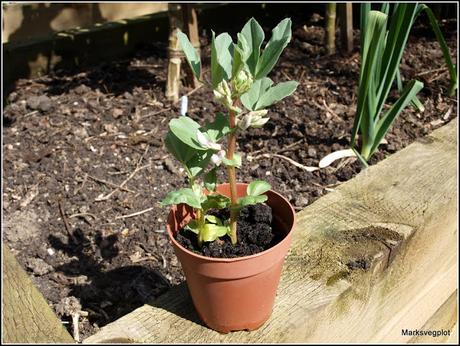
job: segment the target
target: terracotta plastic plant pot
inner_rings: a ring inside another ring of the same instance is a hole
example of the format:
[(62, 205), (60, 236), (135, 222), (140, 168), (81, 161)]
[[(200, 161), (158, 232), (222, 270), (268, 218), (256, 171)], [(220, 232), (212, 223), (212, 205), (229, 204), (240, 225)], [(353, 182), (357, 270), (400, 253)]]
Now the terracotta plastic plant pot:
[[(194, 305), (201, 319), (208, 327), (223, 333), (240, 330), (254, 330), (260, 327), (270, 317), (284, 260), (290, 245), (291, 238), (295, 223), (295, 213), (289, 202), (279, 194), (271, 190), (266, 193), (268, 197), (267, 204), (273, 209), (274, 231), (284, 233), (284, 238), (272, 248), (254, 255), (229, 259), (225, 258), (212, 258), (199, 255), (187, 250), (176, 241), (175, 234), (194, 216), (191, 208), (185, 205), (173, 206), (169, 214), (167, 229), (176, 254), (182, 266)], [(219, 193), (230, 196), (230, 189), (228, 184), (223, 184), (216, 187)], [(237, 187), (239, 197), (246, 195), (247, 184), (240, 183)]]

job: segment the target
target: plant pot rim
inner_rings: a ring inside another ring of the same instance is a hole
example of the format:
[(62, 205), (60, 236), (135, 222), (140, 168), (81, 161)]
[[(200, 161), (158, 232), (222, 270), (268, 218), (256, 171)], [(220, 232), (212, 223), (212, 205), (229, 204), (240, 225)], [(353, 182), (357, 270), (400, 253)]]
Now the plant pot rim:
[[(172, 232), (171, 227), (167, 227), (167, 232), (170, 239), (176, 247), (180, 248), (184, 252), (191, 256), (195, 257), (199, 259), (208, 261), (226, 263), (231, 263), (248, 260), (262, 256), (263, 256), (274, 251), (278, 248), (282, 246), (283, 243), (291, 241), (288, 236), (294, 229), (296, 224), (296, 213), (289, 201), (282, 195), (274, 190), (270, 189), (267, 193), (275, 194), (285, 202), (289, 206), (291, 210), (293, 215), (293, 219), (292, 226), (289, 231), (284, 237), (281, 241), (274, 246), (268, 249), (258, 253), (252, 255), (232, 258), (226, 258), (210, 257), (201, 255), (191, 251), (187, 249), (183, 246), (177, 242)], [(237, 185), (242, 185), (247, 186), (247, 183), (237, 183)], [(218, 184), (218, 186), (228, 185), (228, 183)]]

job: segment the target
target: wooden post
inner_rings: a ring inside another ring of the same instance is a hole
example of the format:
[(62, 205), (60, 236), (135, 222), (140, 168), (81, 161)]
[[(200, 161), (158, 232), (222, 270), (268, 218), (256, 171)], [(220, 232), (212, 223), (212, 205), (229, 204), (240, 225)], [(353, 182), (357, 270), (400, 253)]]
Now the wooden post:
[[(193, 46), (197, 51), (200, 56), (200, 47), (199, 34), (198, 27), (197, 16), (195, 8), (193, 4), (183, 4), (183, 22), (185, 27), (185, 31), (188, 36), (190, 41)], [(198, 79), (194, 75), (189, 65), (187, 63), (185, 68), (186, 74), (186, 81), (187, 85), (193, 88), (198, 87), (199, 83)]]
[(73, 339), (58, 319), (40, 292), (36, 289), (28, 275), (22, 268), (11, 253), (7, 246), (2, 245), (3, 259), (3, 286), (2, 309), (3, 317), (2, 321), (3, 337), (3, 342), (8, 343), (75, 343)]
[(335, 54), (336, 49), (335, 42), (336, 17), (336, 3), (328, 3), (326, 6), (326, 47), (327, 53), (328, 55)]
[(116, 321), (105, 326), (97, 333), (83, 342), (91, 343), (127, 340), (137, 343), (395, 343), (411, 342), (413, 335), (404, 335), (401, 330), (441, 330), (451, 330), (450, 338), (429, 339), (455, 342), (457, 320), (455, 311), (458, 269), (457, 252), (457, 118), (448, 124), (362, 172), (354, 178), (344, 183), (297, 214), (297, 221), (290, 251), (286, 259), (276, 301), (271, 318), (257, 331), (222, 334), (205, 327), (200, 323), (185, 285), (180, 285)]
[(183, 28), (183, 22), (182, 13), (180, 10), (180, 5), (173, 3), (169, 3), (168, 6), (169, 23), (170, 27), (169, 41), (168, 54), (169, 58), (166, 91), (165, 95), (168, 100), (175, 102), (179, 101), (180, 80), (181, 60), (182, 54), (177, 37), (177, 32)]
[(338, 11), (340, 31), (341, 43), (341, 47), (342, 51), (347, 53), (351, 53), (353, 49), (353, 22), (352, 3), (339, 3), (338, 6)]

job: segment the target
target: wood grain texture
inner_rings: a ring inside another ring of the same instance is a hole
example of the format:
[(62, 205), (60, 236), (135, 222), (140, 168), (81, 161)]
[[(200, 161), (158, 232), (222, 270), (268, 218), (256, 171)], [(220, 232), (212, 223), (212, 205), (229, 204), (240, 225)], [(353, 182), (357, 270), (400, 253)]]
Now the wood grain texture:
[(423, 331), (431, 331), (446, 332), (441, 335), (436, 337), (430, 336), (415, 336), (411, 338), (410, 343), (444, 343), (454, 341), (449, 341), (451, 337), (455, 337), (454, 328), (457, 323), (457, 318), (458, 308), (457, 299), (458, 291), (456, 290), (426, 323), (421, 329)]
[(168, 71), (165, 95), (168, 100), (175, 102), (179, 101), (180, 83), (181, 57), (183, 56), (177, 36), (178, 31), (183, 31), (183, 20), (182, 11), (179, 4), (168, 4), (168, 8), (169, 24), (170, 28), (168, 52), (169, 53), (168, 62)]
[[(196, 315), (185, 285), (178, 286), (156, 300), (104, 327), (96, 334), (86, 339), (87, 343), (97, 342), (124, 341), (160, 343), (227, 343), (326, 342), (411, 342), (411, 337), (402, 335), (401, 329), (419, 329), (426, 325), (457, 288), (457, 262), (456, 258), (457, 236), (457, 120), (453, 119), (450, 123), (358, 175), (298, 213), (298, 222), (291, 249), (286, 260), (273, 313), (269, 321), (257, 331), (220, 334), (203, 326)], [(448, 328), (452, 328), (452, 320), (448, 319)]]
[(341, 48), (342, 52), (351, 53), (353, 49), (353, 20), (352, 3), (338, 3), (338, 13), (340, 26)]
[(74, 343), (73, 339), (63, 326), (49, 306), (40, 292), (36, 289), (31, 280), (5, 245), (2, 245), (3, 259), (3, 271), (2, 324), (3, 335), (2, 342), (9, 343)]
[[(192, 4), (182, 4), (183, 21), (186, 33), (193, 47), (197, 50), (198, 56), (201, 56), (201, 51), (199, 38), (198, 19), (197, 21), (196, 5)], [(186, 74), (186, 85), (192, 88), (197, 88), (200, 83), (194, 74), (190, 66), (186, 63), (184, 67)]]

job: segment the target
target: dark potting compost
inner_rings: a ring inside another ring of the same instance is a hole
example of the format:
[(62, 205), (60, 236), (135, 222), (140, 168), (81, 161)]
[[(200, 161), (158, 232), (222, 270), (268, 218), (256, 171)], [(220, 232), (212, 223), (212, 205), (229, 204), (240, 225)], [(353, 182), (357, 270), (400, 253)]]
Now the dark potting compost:
[[(197, 238), (195, 234), (185, 228), (181, 229), (176, 238), (179, 243), (187, 249), (204, 256), (220, 258), (232, 258), (252, 255), (266, 250), (274, 246), (283, 239), (282, 235), (276, 232), (276, 230), (272, 225), (273, 217), (271, 208), (265, 204), (257, 204), (244, 207), (240, 212), (237, 222), (237, 227), (238, 243), (235, 245), (232, 244), (229, 237), (225, 236), (212, 242), (205, 242), (200, 249), (197, 243)], [(230, 213), (228, 209), (210, 211), (208, 214), (217, 216), (222, 220), (228, 220)]]

